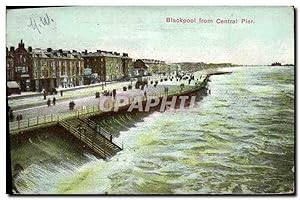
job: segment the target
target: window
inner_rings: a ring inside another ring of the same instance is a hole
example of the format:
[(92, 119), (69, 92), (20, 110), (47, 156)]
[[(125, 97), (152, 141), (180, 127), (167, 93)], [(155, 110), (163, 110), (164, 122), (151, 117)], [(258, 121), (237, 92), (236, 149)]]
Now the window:
[(15, 72), (20, 73), (21, 73), (23, 68), (19, 66), (15, 68)]
[(64, 65), (61, 69), (61, 73), (63, 77), (65, 74), (65, 68)]
[(60, 71), (58, 67), (56, 71), (56, 76), (60, 76)]
[[(71, 66), (69, 65), (69, 67), (68, 67), (68, 72), (67, 72), (68, 74), (67, 75), (71, 75), (72, 71), (71, 71)], [(69, 63), (70, 64), (70, 63)]]

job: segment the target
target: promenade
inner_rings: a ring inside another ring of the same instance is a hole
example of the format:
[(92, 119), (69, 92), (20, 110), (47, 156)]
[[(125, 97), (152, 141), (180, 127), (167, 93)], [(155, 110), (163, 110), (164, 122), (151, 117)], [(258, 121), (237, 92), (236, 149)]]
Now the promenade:
[[(31, 104), (37, 102), (37, 106), (33, 106), (26, 108), (13, 111), (14, 116), (22, 115), (22, 120), (10, 122), (10, 130), (17, 130), (38, 125), (50, 123), (75, 116), (84, 113), (92, 113), (100, 111), (99, 106), (100, 100), (104, 97), (101, 93), (100, 98), (95, 98), (95, 91), (102, 92), (101, 85), (100, 88), (95, 87), (90, 90), (82, 90), (80, 94), (79, 91), (72, 91), (68, 94), (67, 98), (57, 101), (56, 105), (51, 104), (50, 106), (46, 105), (46, 101), (43, 99), (44, 105), (38, 105), (38, 102), (44, 97), (39, 97), (39, 101), (33, 98), (29, 99), (25, 97), (22, 101), (27, 101), (31, 103)], [(167, 95), (175, 94), (175, 93), (179, 94), (179, 92), (189, 91), (195, 88), (196, 80), (191, 81), (190, 85), (188, 80), (175, 81), (176, 79), (160, 82), (160, 78), (157, 77), (157, 79), (152, 79), (153, 81), (158, 80), (159, 82), (156, 87), (148, 81), (148, 86), (149, 87), (145, 86), (144, 90), (131, 88), (133, 89), (125, 91), (122, 90), (123, 86), (128, 86), (127, 83), (122, 82), (110, 85), (103, 90), (108, 90), (108, 88), (112, 88), (117, 89), (116, 94), (116, 98), (121, 97), (126, 97), (130, 99), (139, 97), (139, 98), (143, 99), (146, 91), (147, 98), (155, 98), (159, 97), (166, 96), (165, 90), (166, 86), (169, 90)], [(74, 101), (75, 105), (74, 110), (70, 110), (69, 107), (70, 100)], [(182, 84), (186, 85), (185, 86), (182, 91), (180, 86)], [(197, 80), (200, 84), (202, 80), (203, 81), (204, 75), (201, 80)], [(133, 86), (136, 84), (133, 82)], [(78, 96), (74, 94), (79, 94)]]
[[(47, 104), (48, 99), (52, 100), (54, 96), (56, 99), (56, 104), (63, 101), (80, 99), (88, 97), (95, 96), (95, 92), (103, 92), (105, 89), (110, 91), (114, 89), (118, 90), (122, 90), (124, 86), (128, 87), (128, 85), (132, 84), (133, 88), (136, 81), (134, 78), (133, 81), (114, 82), (110, 82), (106, 83), (106, 85), (102, 86), (102, 83), (93, 84), (89, 85), (79, 86), (72, 88), (62, 88), (58, 89), (58, 93), (53, 95), (47, 95), (46, 100), (44, 100), (42, 93), (32, 92), (26, 93), (23, 95), (16, 95), (8, 97), (8, 105), (14, 110), (20, 110), (29, 108), (37, 106), (42, 106)], [(153, 76), (144, 78), (150, 78), (149, 82), (150, 84), (150, 80), (160, 80), (160, 78), (165, 78), (168, 76)], [(63, 91), (63, 96), (59, 95), (61, 90)]]

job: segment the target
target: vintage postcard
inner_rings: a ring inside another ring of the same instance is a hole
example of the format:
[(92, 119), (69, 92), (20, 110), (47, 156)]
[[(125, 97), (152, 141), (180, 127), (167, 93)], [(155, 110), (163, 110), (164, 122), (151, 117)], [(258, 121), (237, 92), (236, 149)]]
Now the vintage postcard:
[(6, 81), (7, 103), (7, 193), (17, 195), (219, 195), (295, 195), (295, 53), (294, 7), (288, 6), (239, 7), (159, 6), (144, 7), (138, 6), (73, 6), (69, 7), (6, 7)]

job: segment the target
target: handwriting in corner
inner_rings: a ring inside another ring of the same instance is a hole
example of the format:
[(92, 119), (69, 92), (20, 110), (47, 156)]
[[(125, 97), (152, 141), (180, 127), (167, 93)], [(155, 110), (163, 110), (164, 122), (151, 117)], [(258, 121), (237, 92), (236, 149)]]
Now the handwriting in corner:
[(40, 34), (41, 34), (41, 30), (43, 27), (51, 25), (52, 22), (54, 22), (54, 18), (53, 20), (46, 12), (45, 16), (41, 16), (39, 17), (39, 21), (34, 18), (35, 17), (30, 17), (30, 24), (27, 26), (30, 27), (34, 30), (35, 30)]

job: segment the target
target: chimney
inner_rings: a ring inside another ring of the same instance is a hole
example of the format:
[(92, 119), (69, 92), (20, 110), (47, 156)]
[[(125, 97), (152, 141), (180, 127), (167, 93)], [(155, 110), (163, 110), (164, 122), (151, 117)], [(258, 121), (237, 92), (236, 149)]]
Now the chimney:
[(87, 50), (85, 50), (85, 54), (87, 54)]
[(52, 50), (52, 48), (47, 48), (47, 52), (51, 52)]
[(30, 45), (28, 48), (28, 52), (32, 52), (32, 47)]
[(14, 53), (14, 49), (15, 49), (12, 45), (10, 48), (10, 52), (13, 53)]
[(22, 38), (21, 41), (18, 45), (19, 48), (24, 48), (24, 44)]

